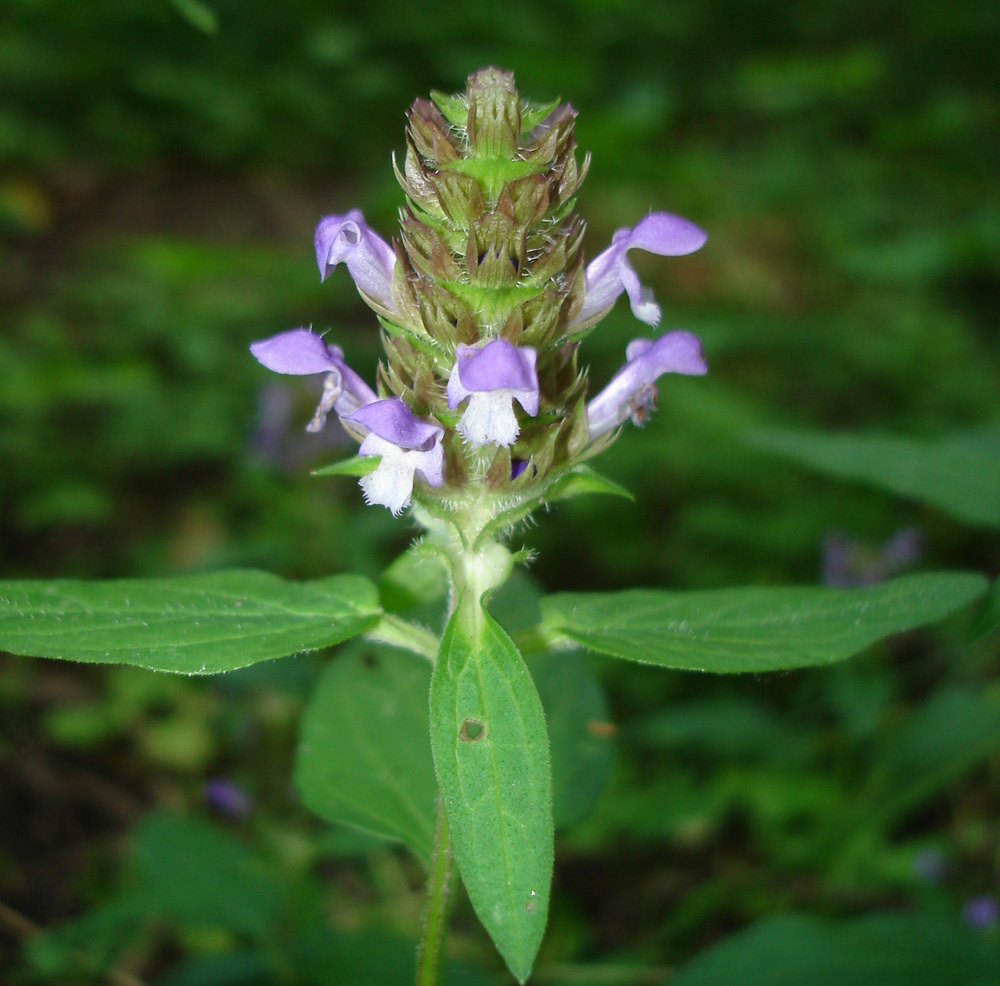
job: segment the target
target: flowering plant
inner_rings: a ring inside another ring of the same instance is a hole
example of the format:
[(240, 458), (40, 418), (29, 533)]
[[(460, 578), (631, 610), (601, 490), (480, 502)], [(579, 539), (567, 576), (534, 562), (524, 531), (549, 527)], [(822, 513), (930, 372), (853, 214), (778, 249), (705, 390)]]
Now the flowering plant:
[[(442, 624), (435, 632), (404, 618), (383, 582), (345, 574), (298, 584), (252, 570), (153, 580), (13, 582), (0, 585), (0, 644), (15, 653), (133, 665), (187, 674), (215, 674), (362, 636), (429, 661), (428, 731), (415, 730), (397, 708), (424, 710), (411, 657), (382, 671), (384, 729), (364, 739), (382, 755), (379, 768), (340, 771), (330, 751), (348, 749), (332, 709), (344, 696), (326, 677), (304, 723), (295, 776), (304, 801), (320, 814), (405, 842), (428, 863), (428, 894), (416, 975), (419, 985), (439, 982), (453, 861), (476, 913), (514, 976), (523, 983), (531, 972), (545, 930), (554, 857), (553, 768), (547, 723), (534, 678), (542, 653), (564, 662), (578, 648), (663, 667), (712, 672), (768, 671), (839, 661), (886, 635), (940, 618), (984, 591), (980, 576), (919, 574), (868, 588), (743, 588), (687, 593), (647, 590), (547, 595), (537, 624), (512, 636), (489, 609), (492, 596), (530, 552), (511, 540), (533, 511), (571, 495), (623, 492), (587, 465), (632, 423), (642, 426), (655, 406), (658, 380), (667, 372), (702, 376), (708, 369), (697, 337), (680, 329), (653, 336), (662, 313), (628, 261), (633, 248), (668, 257), (692, 253), (707, 241), (704, 232), (686, 219), (655, 211), (613, 234), (611, 245), (587, 263), (575, 198), (588, 168), (575, 159), (574, 110), (567, 104), (534, 105), (520, 98), (508, 73), (487, 69), (471, 76), (464, 94), (415, 101), (409, 114), (405, 156), (395, 172), (405, 194), (399, 237), (391, 245), (368, 226), (359, 210), (325, 217), (315, 232), (316, 257), (322, 279), (343, 264), (380, 324), (386, 357), (371, 384), (351, 369), (342, 347), (305, 328), (292, 328), (250, 346), (257, 361), (278, 374), (325, 375), (321, 400), (309, 428), (319, 431), (333, 413), (358, 445), (357, 455), (319, 472), (357, 476), (366, 502), (409, 517), (423, 533), (395, 573), (443, 572), (450, 590)], [(582, 342), (623, 293), (646, 331), (623, 346), (626, 361), (603, 388), (595, 390), (578, 361)], [(397, 726), (407, 749), (426, 752), (426, 771), (399, 767)], [(341, 675), (362, 693), (366, 683), (353, 672)]]

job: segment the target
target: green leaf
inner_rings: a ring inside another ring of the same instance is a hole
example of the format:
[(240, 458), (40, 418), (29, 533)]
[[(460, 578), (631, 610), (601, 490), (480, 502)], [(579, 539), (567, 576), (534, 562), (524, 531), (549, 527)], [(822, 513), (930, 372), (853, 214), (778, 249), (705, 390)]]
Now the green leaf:
[(542, 706), (527, 668), (509, 636), (490, 616), (480, 611), (474, 632), (465, 629), (460, 608), (447, 625), (431, 681), (430, 710), (433, 757), (457, 863), (474, 909), (515, 977), (522, 983), (529, 976), (545, 928), (553, 863), (552, 791), (548, 743)]
[(546, 491), (545, 498), (548, 502), (588, 493), (610, 494), (634, 501), (634, 496), (623, 486), (603, 476), (593, 469), (585, 465), (580, 465), (559, 477)]
[(610, 776), (614, 758), (613, 739), (616, 729), (608, 720), (608, 711), (601, 689), (580, 652), (562, 651), (531, 656), (529, 667), (544, 708), (551, 750), (553, 789), (553, 817), (557, 828), (571, 825), (587, 817), (592, 811)]
[(387, 647), (360, 646), (338, 656), (328, 665), (304, 714), (295, 761), (295, 782), (306, 806), (325, 819), (350, 825), (396, 840), (401, 840), (425, 859), (430, 857), (434, 831), (437, 789), (429, 742), (428, 694), (432, 669), (426, 661)]
[(155, 670), (192, 674), (211, 674), (238, 669), (258, 662), (334, 645), (367, 629), (378, 617), (375, 585), (360, 576), (340, 575), (309, 582), (290, 582), (268, 573), (250, 570), (233, 570), (175, 578), (101, 581), (15, 581), (0, 583), (0, 647), (15, 654), (99, 663), (131, 664)]
[(444, 599), (448, 591), (448, 572), (439, 554), (424, 544), (419, 543), (399, 556), (388, 566), (379, 579), (378, 584), (381, 605), (386, 612), (393, 613), (403, 612)]
[(192, 26), (206, 34), (213, 35), (218, 32), (218, 17), (215, 11), (200, 0), (168, 0), (179, 15)]
[(134, 835), (134, 854), (138, 880), (149, 917), (167, 917), (178, 925), (219, 927), (241, 931), (264, 938), (276, 918), (281, 900), (279, 882), (270, 874), (262, 871), (250, 851), (236, 837), (202, 820), (158, 812), (144, 819)]
[(804, 916), (788, 915), (767, 919), (713, 947), (670, 977), (670, 986), (845, 986), (971, 986), (977, 980), (994, 983), (1000, 975), (1000, 959), (984, 938), (957, 924), (923, 915), (887, 913), (871, 915), (831, 925)]
[(320, 477), (327, 476), (364, 476), (372, 472), (379, 464), (382, 456), (372, 455), (362, 456), (356, 455), (346, 459), (311, 471), (311, 475)]
[(613, 593), (557, 594), (541, 600), (544, 623), (573, 640), (599, 652), (631, 660), (673, 668), (721, 673), (758, 672), (829, 664), (851, 656), (884, 637), (932, 623), (965, 606), (985, 590), (986, 580), (973, 573), (929, 573), (906, 576), (865, 589), (834, 589), (822, 587), (752, 587), (707, 591), (681, 592), (634, 590)]
[(950, 437), (933, 441), (889, 436), (797, 431), (770, 431), (754, 436), (753, 441), (757, 446), (835, 476), (866, 481), (897, 494), (926, 502), (968, 523), (1000, 528), (1000, 438), (990, 433)]
[(971, 643), (985, 636), (1000, 627), (1000, 577), (995, 581), (977, 609), (969, 635), (969, 642)]
[(874, 793), (871, 799), (874, 809), (867, 809), (868, 821), (874, 816), (886, 822), (901, 817), (908, 811), (941, 789), (945, 788), (978, 764), (995, 756), (1000, 749), (1000, 707), (988, 694), (954, 686), (934, 693), (910, 714), (897, 730), (880, 741), (873, 750), (872, 761), (875, 767), (870, 784)]

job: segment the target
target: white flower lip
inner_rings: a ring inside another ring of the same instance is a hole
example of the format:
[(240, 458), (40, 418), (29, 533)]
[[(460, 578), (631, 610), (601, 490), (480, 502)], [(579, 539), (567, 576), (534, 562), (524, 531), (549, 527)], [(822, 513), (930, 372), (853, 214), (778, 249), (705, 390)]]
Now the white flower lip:
[(397, 517), (411, 500), (414, 480), (417, 475), (431, 487), (443, 485), (443, 427), (416, 417), (399, 398), (389, 398), (360, 407), (347, 419), (351, 424), (360, 426), (368, 432), (358, 451), (361, 456), (379, 455), (381, 459), (376, 469), (359, 480), (367, 504), (383, 504)]
[(519, 427), (512, 403), (516, 399), (527, 414), (536, 416), (539, 408), (539, 388), (536, 368), (537, 353), (533, 347), (516, 347), (504, 339), (495, 339), (480, 347), (460, 345), (456, 348), (456, 360), (451, 371), (447, 387), (448, 407), (455, 410), (462, 401), (468, 399), (467, 409), (458, 423), (458, 431), (473, 448), (491, 444), (508, 448), (517, 438)]

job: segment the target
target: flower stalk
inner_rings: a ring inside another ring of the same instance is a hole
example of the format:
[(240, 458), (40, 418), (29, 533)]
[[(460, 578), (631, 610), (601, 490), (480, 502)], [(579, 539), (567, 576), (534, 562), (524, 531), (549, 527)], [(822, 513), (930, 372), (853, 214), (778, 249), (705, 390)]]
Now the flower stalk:
[(442, 804), (439, 799), (436, 816), (435, 835), (423, 912), (422, 931), (417, 951), (416, 986), (439, 986), (443, 963), (443, 949), (449, 908), (452, 861), (452, 854), (447, 822)]

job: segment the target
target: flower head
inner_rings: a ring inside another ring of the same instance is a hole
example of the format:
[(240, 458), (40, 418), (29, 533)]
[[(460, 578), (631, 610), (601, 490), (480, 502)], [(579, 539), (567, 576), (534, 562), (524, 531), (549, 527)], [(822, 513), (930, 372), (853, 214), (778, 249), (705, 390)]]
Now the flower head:
[(504, 339), (495, 339), (480, 347), (462, 345), (456, 346), (456, 360), (451, 370), (447, 387), (448, 408), (453, 409), (468, 398), (467, 408), (458, 424), (458, 431), (474, 448), (489, 444), (508, 447), (517, 439), (519, 428), (513, 408), (515, 398), (528, 415), (537, 415), (539, 406), (539, 386), (535, 366), (538, 353), (532, 347), (516, 347)]
[(367, 432), (359, 450), (361, 456), (380, 456), (381, 460), (375, 470), (360, 479), (360, 485), (367, 503), (385, 505), (396, 517), (410, 503), (415, 474), (430, 486), (437, 487), (443, 484), (443, 451), (441, 440), (444, 432), (440, 426), (416, 417), (399, 398), (389, 398), (364, 405), (355, 411), (348, 420)]
[(307, 375), (326, 372), (323, 397), (314, 417), (306, 429), (318, 432), (324, 427), (327, 415), (333, 409), (343, 420), (360, 407), (377, 400), (376, 393), (346, 364), (341, 347), (327, 344), (318, 335), (300, 327), (251, 344), (250, 351), (260, 363), (275, 372), (294, 375)]
[(642, 338), (633, 339), (626, 349), (627, 361), (610, 382), (587, 406), (587, 420), (591, 440), (613, 429), (630, 417), (637, 426), (643, 424), (648, 410), (655, 408), (657, 393), (655, 382), (663, 373), (674, 372), (689, 375), (703, 375), (708, 372), (699, 341), (693, 334), (683, 331), (676, 331), (665, 334), (655, 341)]
[(349, 272), (363, 298), (377, 311), (386, 314), (396, 313), (392, 297), (392, 278), (396, 258), (392, 247), (367, 225), (360, 210), (354, 209), (343, 215), (332, 215), (324, 217), (317, 226), (314, 239), (318, 266), (323, 281), (339, 263), (346, 263)]
[(655, 402), (657, 377), (666, 372), (706, 373), (698, 341), (686, 331), (632, 341), (626, 363), (602, 392), (585, 405), (588, 374), (579, 363), (580, 339), (625, 292), (638, 319), (656, 326), (661, 312), (629, 263), (629, 250), (641, 249), (663, 256), (687, 254), (703, 245), (707, 235), (690, 221), (662, 212), (649, 213), (631, 228), (617, 229), (609, 247), (586, 264), (583, 249), (584, 222), (574, 209), (590, 156), (578, 162), (572, 105), (533, 103), (519, 96), (511, 74), (491, 67), (470, 76), (464, 93), (415, 100), (407, 114), (405, 155), (392, 165), (405, 196), (396, 239), (388, 242), (369, 227), (359, 209), (324, 217), (315, 230), (316, 261), (323, 279), (344, 263), (365, 303), (379, 314), (385, 355), (378, 368), (378, 394), (346, 365), (341, 350), (302, 328), (253, 344), (254, 356), (277, 373), (326, 373), (323, 396), (309, 429), (320, 430), (333, 410), (374, 467), (360, 482), (366, 499), (398, 513), (413, 499), (429, 510), (422, 517), (524, 517), (542, 502), (553, 481), (599, 449), (591, 439), (610, 434), (629, 417), (639, 425)]
[(613, 234), (612, 244), (588, 265), (585, 272), (585, 290), (583, 307), (573, 324), (591, 323), (598, 316), (609, 309), (623, 291), (627, 293), (633, 313), (640, 320), (654, 327), (660, 322), (661, 310), (653, 299), (651, 290), (642, 286), (637, 274), (628, 261), (627, 252), (635, 247), (662, 256), (677, 256), (691, 253), (699, 249), (707, 240), (707, 234), (697, 226), (686, 219), (664, 212), (656, 212), (648, 215), (632, 228), (622, 227)]

